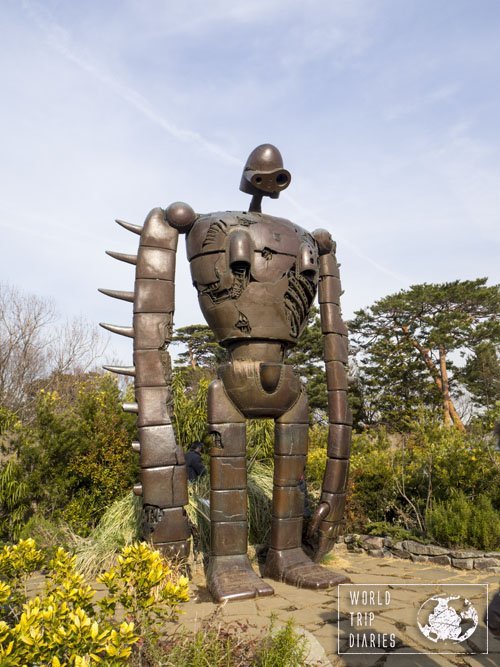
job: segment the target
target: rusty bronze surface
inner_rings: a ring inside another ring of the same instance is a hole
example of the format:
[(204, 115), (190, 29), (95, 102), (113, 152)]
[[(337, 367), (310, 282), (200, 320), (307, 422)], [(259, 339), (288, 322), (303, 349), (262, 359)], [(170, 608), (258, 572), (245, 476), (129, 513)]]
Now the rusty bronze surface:
[[(202, 311), (218, 342), (228, 351), (228, 361), (221, 366), (208, 394), (208, 431), (212, 439), (210, 471), (211, 492), (210, 501), (211, 549), (206, 581), (216, 601), (233, 600), (272, 594), (274, 590), (255, 573), (247, 557), (247, 502), (246, 419), (267, 417), (275, 420), (275, 459), (270, 546), (264, 571), (266, 577), (309, 588), (328, 588), (348, 579), (315, 563), (334, 546), (342, 521), (349, 461), (352, 417), (347, 401), (347, 331), (340, 312), (341, 286), (334, 242), (327, 230), (309, 232), (291, 221), (261, 213), (263, 197), (276, 198), (292, 181), (278, 149), (267, 143), (253, 150), (244, 167), (239, 189), (252, 196), (248, 212), (228, 211), (200, 214), (181, 201), (151, 211), (142, 227), (118, 220), (119, 225), (140, 236), (138, 255), (108, 252), (113, 258), (136, 266), (134, 291), (100, 290), (109, 296), (133, 303), (133, 326), (102, 325), (111, 332), (134, 338), (133, 367), (108, 367), (114, 372), (135, 377), (135, 403), (125, 404), (124, 409), (138, 414), (138, 440), (132, 446), (140, 455), (141, 481), (133, 490), (143, 498), (143, 534), (167, 555), (186, 557), (189, 551), (189, 527), (183, 506), (187, 503), (187, 483), (183, 452), (176, 442), (172, 422), (171, 367), (168, 347), (171, 342), (175, 301), (175, 272), (178, 235), (184, 233), (192, 279)], [(326, 466), (322, 493), (304, 539), (304, 494), (301, 488), (307, 451), (309, 414), (306, 393), (292, 366), (285, 363), (286, 355), (301, 336), (317, 292), (320, 306), (329, 412), (329, 431)]]

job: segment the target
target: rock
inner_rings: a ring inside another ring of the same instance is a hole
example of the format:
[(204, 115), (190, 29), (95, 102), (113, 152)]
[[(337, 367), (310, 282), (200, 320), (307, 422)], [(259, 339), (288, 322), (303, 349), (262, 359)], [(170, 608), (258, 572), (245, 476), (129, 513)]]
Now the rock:
[(468, 558), (475, 558), (484, 556), (481, 551), (475, 550), (467, 550), (469, 551), (461, 550), (450, 550), (449, 555), (453, 558), (461, 559)]
[(500, 553), (499, 551), (496, 551), (492, 552), (486, 552), (484, 553), (484, 557), (488, 557), (495, 558), (499, 560), (500, 560)]
[(486, 571), (498, 574), (500, 574), (500, 567), (490, 567), (486, 569), (488, 570)]
[(383, 539), (383, 543), (384, 547), (390, 547), (393, 545), (393, 541), (392, 538), (388, 537), (386, 537)]
[(448, 549), (435, 545), (427, 544), (423, 544), (410, 540), (406, 540), (402, 542), (403, 548), (407, 550), (413, 554), (425, 556), (429, 556), (448, 555), (449, 551)]
[(479, 570), (483, 570), (488, 569), (491, 567), (496, 567), (500, 564), (496, 558), (484, 558), (478, 558), (474, 559), (474, 568)]
[(455, 558), (451, 557), (452, 566), (464, 570), (472, 570), (474, 565), (474, 560), (471, 558)]
[(414, 562), (428, 562), (429, 559), (428, 556), (415, 554), (411, 553), (410, 556), (411, 560)]
[(398, 549), (393, 547), (391, 550), (391, 554), (396, 557), (399, 558), (406, 559), (410, 559), (410, 553), (402, 549)]
[(346, 544), (350, 544), (354, 542), (355, 540), (354, 535), (351, 534), (349, 535), (344, 536), (344, 541)]
[(440, 565), (451, 565), (451, 560), (449, 556), (447, 555), (440, 555), (436, 556), (429, 556), (428, 561)]
[(380, 549), (369, 549), (368, 551), (368, 555), (375, 557), (384, 557), (385, 553), (383, 548), (378, 548)]
[(377, 550), (382, 548), (384, 544), (384, 538), (380, 537), (373, 536), (369, 536), (362, 539), (361, 546), (366, 549), (370, 550), (371, 549)]
[(306, 638), (308, 653), (304, 664), (316, 667), (332, 667), (332, 664), (328, 658), (325, 649), (314, 635), (303, 627), (296, 627), (295, 629), (298, 634), (302, 635)]
[(398, 550), (403, 550), (403, 542), (401, 541), (397, 541), (392, 545), (393, 547), (394, 548)]

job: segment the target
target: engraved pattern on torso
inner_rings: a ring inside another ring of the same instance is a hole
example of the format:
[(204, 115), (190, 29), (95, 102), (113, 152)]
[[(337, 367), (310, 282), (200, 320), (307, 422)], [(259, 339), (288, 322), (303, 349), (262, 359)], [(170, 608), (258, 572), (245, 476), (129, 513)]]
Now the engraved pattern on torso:
[[(294, 342), (302, 330), (315, 295), (318, 273), (317, 247), (313, 237), (303, 229), (287, 220), (256, 213), (221, 212), (200, 217), (187, 237), (187, 251), (194, 286), (198, 291), (201, 309), (219, 340), (243, 338), (269, 338)], [(231, 265), (231, 236), (236, 233), (250, 246), (249, 264)]]

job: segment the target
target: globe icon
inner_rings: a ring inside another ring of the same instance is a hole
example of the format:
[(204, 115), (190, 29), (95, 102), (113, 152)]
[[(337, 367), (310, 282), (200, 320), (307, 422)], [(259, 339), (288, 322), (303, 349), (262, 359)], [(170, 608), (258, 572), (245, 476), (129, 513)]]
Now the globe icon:
[(435, 595), (426, 600), (421, 606), (417, 615), (417, 620), (420, 631), (432, 642), (447, 641), (462, 642), (472, 635), (478, 624), (478, 613), (469, 600), (460, 596), (443, 596)]

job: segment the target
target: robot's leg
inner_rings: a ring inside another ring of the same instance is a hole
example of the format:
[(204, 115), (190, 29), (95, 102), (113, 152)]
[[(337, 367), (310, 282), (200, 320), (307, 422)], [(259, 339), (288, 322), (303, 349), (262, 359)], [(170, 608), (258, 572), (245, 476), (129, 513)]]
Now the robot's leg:
[(330, 587), (349, 580), (347, 578), (324, 567), (314, 564), (302, 549), (302, 539), (304, 504), (304, 495), (300, 488), (300, 482), (304, 472), (308, 440), (308, 406), (306, 394), (304, 390), (299, 399), (289, 411), (275, 421), (275, 460), (271, 538), (265, 569), (265, 576), (297, 586), (314, 589)]
[(209, 431), (213, 434), (214, 442), (211, 452), (210, 470), (211, 488), (210, 502), (211, 542), (210, 557), (207, 575), (208, 588), (216, 601), (242, 599), (274, 594), (273, 589), (254, 572), (247, 556), (247, 483), (246, 460), (246, 423), (244, 417), (229, 399), (220, 380), (216, 380), (210, 385), (208, 397), (208, 411)]

